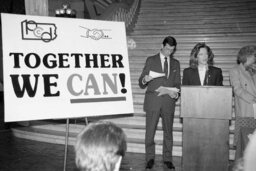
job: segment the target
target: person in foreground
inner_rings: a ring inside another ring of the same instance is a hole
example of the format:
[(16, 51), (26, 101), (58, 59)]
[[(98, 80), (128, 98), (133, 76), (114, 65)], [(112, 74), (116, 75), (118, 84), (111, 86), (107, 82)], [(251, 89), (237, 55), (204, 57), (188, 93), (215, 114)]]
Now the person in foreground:
[(256, 131), (253, 131), (255, 132), (251, 134), (249, 142), (245, 150), (244, 157), (244, 171), (255, 171), (256, 169)]
[(126, 141), (126, 137), (122, 129), (110, 122), (98, 122), (94, 123), (91, 123), (86, 126), (84, 130), (81, 131), (77, 137), (77, 140), (75, 146), (76, 162), (76, 166), (82, 171), (119, 171), (120, 166), (122, 158), (125, 154), (127, 146)]
[(256, 129), (253, 133), (248, 135), (249, 140), (248, 144), (247, 144), (244, 152), (243, 157), (242, 157), (235, 161), (234, 168), (233, 166), (232, 171), (255, 171), (256, 165)]
[(145, 139), (146, 161), (146, 169), (150, 169), (154, 166), (155, 152), (155, 147), (154, 138), (156, 131), (157, 126), (160, 116), (162, 117), (163, 137), (163, 160), (165, 165), (170, 169), (175, 169), (175, 168), (172, 162), (173, 135), (173, 123), (175, 108), (176, 101), (179, 96), (178, 91), (180, 88), (180, 84), (181, 80), (180, 75), (180, 62), (172, 57), (175, 52), (177, 43), (174, 37), (168, 36), (163, 40), (162, 47), (159, 53), (153, 56), (148, 57), (146, 61), (145, 65), (139, 79), (139, 86), (143, 89), (147, 87), (145, 95), (144, 104), (144, 110), (146, 113), (146, 128)]
[(215, 86), (221, 86), (223, 85), (223, 81), (222, 70), (219, 68), (213, 66), (213, 63), (214, 55), (212, 51), (209, 46), (208, 46), (204, 43), (199, 43), (194, 46), (194, 47), (191, 52), (190, 57), (190, 67), (186, 68), (183, 70), (183, 74), (182, 85), (195, 85), (208, 86), (206, 85)]
[(253, 108), (253, 104), (256, 104), (256, 56), (255, 58), (256, 52), (256, 46), (250, 45), (251, 46), (246, 46), (240, 49), (237, 56), (237, 65), (230, 70), (230, 81), (233, 89), (235, 100), (235, 124), (234, 141), (234, 145), (237, 146), (236, 155), (236, 159), (238, 159), (242, 156), (242, 152), (239, 145), (238, 147), (237, 145), (240, 140), (240, 129), (244, 127), (249, 128), (256, 129), (256, 119), (255, 121), (256, 116), (254, 114), (255, 112)]

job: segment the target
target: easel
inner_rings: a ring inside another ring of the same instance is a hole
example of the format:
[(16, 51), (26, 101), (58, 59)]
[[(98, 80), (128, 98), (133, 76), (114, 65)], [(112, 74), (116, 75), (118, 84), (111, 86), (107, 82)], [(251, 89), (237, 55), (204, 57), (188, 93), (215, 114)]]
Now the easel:
[[(64, 158), (64, 162), (63, 171), (66, 171), (67, 158), (68, 146), (69, 131), (69, 118), (67, 118), (66, 121), (66, 128), (65, 143), (65, 147)], [(89, 118), (85, 117), (85, 126), (88, 125), (88, 119)]]

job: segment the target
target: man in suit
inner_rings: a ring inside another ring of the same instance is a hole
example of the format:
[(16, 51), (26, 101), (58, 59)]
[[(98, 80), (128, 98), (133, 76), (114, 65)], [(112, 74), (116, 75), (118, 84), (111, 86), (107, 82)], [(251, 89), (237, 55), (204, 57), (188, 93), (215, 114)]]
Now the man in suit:
[(204, 43), (197, 43), (192, 50), (190, 56), (190, 67), (184, 69), (183, 74), (182, 85), (200, 85), (204, 86), (206, 85), (217, 86), (221, 86), (223, 85), (223, 81), (222, 70), (219, 68), (213, 66), (213, 61), (214, 55), (212, 51), (209, 46), (208, 46)]
[[(144, 68), (139, 79), (139, 86), (143, 89), (147, 87), (145, 95), (144, 104), (144, 110), (146, 113), (146, 130), (145, 139), (146, 161), (146, 169), (150, 169), (154, 166), (155, 152), (155, 147), (154, 138), (156, 130), (160, 115), (162, 118), (162, 124), (164, 136), (163, 137), (163, 160), (165, 165), (170, 169), (175, 169), (175, 168), (172, 162), (173, 135), (173, 122), (175, 109), (175, 105), (176, 101), (179, 96), (178, 92), (165, 89), (158, 89), (162, 87), (171, 87), (175, 88), (180, 89), (181, 78), (180, 77), (180, 62), (172, 57), (175, 52), (177, 43), (174, 37), (168, 36), (163, 40), (162, 47), (159, 53), (153, 56), (148, 57), (145, 64)], [(153, 72), (160, 73), (165, 76), (159, 77), (154, 77), (149, 74)]]

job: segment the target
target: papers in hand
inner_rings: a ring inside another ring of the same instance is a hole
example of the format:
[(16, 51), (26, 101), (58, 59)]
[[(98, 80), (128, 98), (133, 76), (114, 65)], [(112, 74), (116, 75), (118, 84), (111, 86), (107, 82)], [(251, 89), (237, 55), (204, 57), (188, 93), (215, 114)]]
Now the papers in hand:
[(168, 94), (169, 95), (174, 93), (178, 93), (179, 91), (180, 90), (175, 87), (166, 87), (160, 86), (159, 88), (154, 91), (160, 92), (159, 93), (159, 97), (161, 95)]
[(165, 73), (160, 73), (152, 71), (150, 71), (149, 73), (149, 77), (150, 76), (154, 78), (162, 77), (165, 76)]

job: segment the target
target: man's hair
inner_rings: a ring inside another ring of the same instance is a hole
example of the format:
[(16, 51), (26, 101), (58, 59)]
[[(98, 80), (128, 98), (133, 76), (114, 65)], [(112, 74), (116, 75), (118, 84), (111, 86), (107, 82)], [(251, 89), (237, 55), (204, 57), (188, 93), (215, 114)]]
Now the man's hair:
[(169, 44), (171, 46), (175, 46), (176, 48), (177, 44), (176, 39), (174, 37), (170, 36), (166, 37), (165, 38), (163, 41), (163, 46), (166, 46), (164, 45)]
[(165, 37), (162, 43), (164, 48), (166, 45), (167, 44), (171, 45), (169, 46), (174, 46), (173, 52), (172, 52), (170, 56), (172, 56), (176, 51), (177, 42), (175, 38), (171, 36), (167, 36), (169, 37)]
[(249, 46), (245, 46), (240, 49), (237, 56), (237, 63), (240, 64), (240, 63), (244, 64), (247, 60), (247, 58), (253, 55), (255, 56), (256, 54), (256, 46), (254, 45), (247, 45)]
[(192, 50), (190, 56), (190, 67), (195, 68), (198, 66), (198, 54), (201, 48), (205, 48), (207, 50), (208, 58), (207, 62), (209, 66), (212, 66), (214, 62), (213, 61), (214, 55), (210, 47), (205, 44), (204, 42), (199, 42), (201, 43), (197, 43)]
[(117, 162), (121, 156), (124, 156), (127, 147), (126, 142), (126, 137), (122, 129), (110, 122), (105, 122), (99, 121), (101, 122), (92, 123), (88, 124), (85, 128), (77, 137), (77, 141), (75, 146), (76, 158), (76, 163), (77, 167), (83, 171), (113, 171)]

